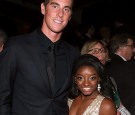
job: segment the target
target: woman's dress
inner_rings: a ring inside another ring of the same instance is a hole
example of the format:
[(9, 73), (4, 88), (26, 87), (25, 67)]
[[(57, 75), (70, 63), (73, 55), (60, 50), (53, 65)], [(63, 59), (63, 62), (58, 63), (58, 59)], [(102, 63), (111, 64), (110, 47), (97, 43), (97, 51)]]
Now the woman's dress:
[[(82, 115), (99, 115), (100, 106), (102, 102), (105, 97), (100, 95), (98, 95), (86, 109)], [(69, 99), (68, 101), (69, 109), (71, 107), (73, 100)]]

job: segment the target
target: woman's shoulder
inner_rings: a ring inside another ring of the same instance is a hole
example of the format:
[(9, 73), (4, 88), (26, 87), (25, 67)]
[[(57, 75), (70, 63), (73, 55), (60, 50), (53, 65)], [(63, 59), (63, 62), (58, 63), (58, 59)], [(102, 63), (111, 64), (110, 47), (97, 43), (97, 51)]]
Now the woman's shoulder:
[(117, 111), (117, 110), (113, 101), (113, 100), (107, 97), (105, 97), (102, 102), (100, 108), (100, 114), (103, 115), (108, 115), (108, 113), (111, 113), (109, 115), (116, 115)]

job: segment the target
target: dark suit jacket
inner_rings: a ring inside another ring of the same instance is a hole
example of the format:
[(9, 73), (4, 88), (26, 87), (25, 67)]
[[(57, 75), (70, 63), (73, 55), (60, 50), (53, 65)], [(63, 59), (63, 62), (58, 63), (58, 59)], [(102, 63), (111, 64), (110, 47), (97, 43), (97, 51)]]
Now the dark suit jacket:
[(111, 62), (106, 66), (107, 74), (115, 79), (116, 83), (117, 83), (118, 91), (120, 98), (123, 104), (131, 113), (135, 115), (135, 60), (129, 61), (125, 61), (119, 56), (114, 54), (111, 58)]
[(52, 95), (51, 87), (49, 82), (49, 78), (47, 76), (43, 56), (42, 58), (40, 50), (41, 52), (40, 46), (38, 40), (38, 36), (37, 31), (31, 32), (33, 33), (12, 38), (10, 42), (5, 49), (4, 53), (5, 51), (4, 57), (0, 63), (0, 115), (53, 115), (53, 109), (57, 114), (58, 115), (68, 115), (67, 97), (68, 91), (72, 83), (72, 79), (71, 75), (72, 65), (74, 61), (80, 54), (77, 50), (68, 44), (63, 41), (62, 40), (62, 45), (64, 46), (66, 54), (68, 65), (68, 77), (62, 76), (58, 76), (60, 77), (55, 79), (57, 80), (62, 78), (64, 82), (54, 89), (55, 90), (53, 94)]

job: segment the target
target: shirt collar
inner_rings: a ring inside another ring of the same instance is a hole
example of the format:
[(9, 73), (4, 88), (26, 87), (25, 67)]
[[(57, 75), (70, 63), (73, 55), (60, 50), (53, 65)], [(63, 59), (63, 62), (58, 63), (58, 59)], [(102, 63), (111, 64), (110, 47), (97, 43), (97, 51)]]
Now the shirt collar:
[(53, 43), (41, 30), (42, 29), (38, 29), (37, 31), (39, 35), (39, 39), (40, 45), (45, 47), (46, 50), (50, 45), (50, 44), (54, 44), (55, 49), (57, 49), (59, 45), (61, 42), (60, 38), (57, 42)]
[(128, 61), (122, 56), (117, 54), (115, 54), (121, 57), (124, 61)]

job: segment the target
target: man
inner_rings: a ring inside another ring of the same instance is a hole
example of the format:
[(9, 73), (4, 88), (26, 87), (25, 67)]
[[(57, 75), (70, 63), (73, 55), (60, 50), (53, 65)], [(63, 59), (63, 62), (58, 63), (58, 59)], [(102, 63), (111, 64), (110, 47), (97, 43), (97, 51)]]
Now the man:
[(0, 30), (0, 52), (2, 52), (4, 45), (7, 39), (7, 36), (6, 32), (1, 29)]
[[(6, 47), (4, 51), (4, 56), (0, 65), (0, 115), (68, 115), (68, 111), (67, 100), (68, 92), (72, 84), (72, 80), (71, 73), (73, 63), (76, 58), (80, 55), (79, 51), (74, 48), (60, 39), (63, 30), (67, 24), (71, 17), (73, 0), (45, 0), (41, 5), (41, 13), (44, 14), (42, 27), (29, 34), (15, 37), (11, 38)], [(49, 64), (48, 63), (50, 59), (48, 59), (50, 47), (51, 44), (54, 44), (55, 50), (54, 48), (55, 54), (55, 80), (51, 80), (49, 75), (48, 68)], [(55, 81), (53, 85), (52, 81)]]
[(131, 114), (135, 114), (135, 86), (134, 82), (135, 78), (135, 69), (134, 71), (135, 66), (135, 62), (134, 60), (130, 61), (132, 57), (133, 53), (133, 47), (134, 49), (133, 37), (131, 35), (124, 33), (120, 33), (122, 34), (117, 34), (113, 36), (110, 42), (110, 49), (112, 53), (113, 53), (111, 57), (111, 61), (107, 66), (107, 72), (109, 76), (114, 77), (114, 78), (116, 81), (118, 87), (118, 91), (120, 96), (120, 98), (123, 104), (131, 113)]

